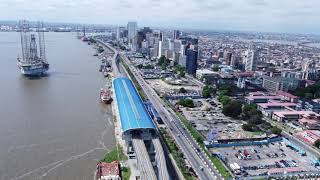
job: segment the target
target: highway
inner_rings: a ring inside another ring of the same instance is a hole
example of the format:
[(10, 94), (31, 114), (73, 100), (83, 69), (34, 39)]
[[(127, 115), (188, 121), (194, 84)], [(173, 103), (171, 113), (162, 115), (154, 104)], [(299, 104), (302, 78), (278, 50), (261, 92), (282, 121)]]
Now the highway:
[(141, 137), (132, 137), (132, 143), (134, 150), (136, 154), (137, 159), (139, 166), (140, 173), (143, 180), (157, 180), (157, 177), (155, 173), (148, 153), (144, 143)]
[(159, 179), (165, 180), (169, 180), (170, 178), (167, 169), (167, 167), (164, 152), (160, 141), (158, 137), (154, 137), (152, 140), (152, 142), (154, 146), (156, 153), (156, 157), (158, 164), (159, 170), (158, 175), (159, 173)]
[(130, 69), (146, 94), (148, 98), (155, 108), (159, 114), (162, 119), (169, 129), (168, 129), (177, 143), (179, 147), (184, 154), (196, 173), (199, 179), (207, 180), (218, 179), (222, 179), (216, 169), (212, 166), (211, 162), (192, 137), (190, 133), (186, 129), (182, 123), (170, 107), (167, 107), (154, 90), (150, 85), (146, 83), (138, 71), (131, 64), (125, 55), (119, 54), (120, 57), (128, 64)]
[[(134, 150), (135, 151), (138, 163), (140, 172), (143, 180), (157, 180), (157, 177), (153, 168), (153, 166), (150, 160), (150, 158), (146, 148), (144, 142), (140, 136), (135, 136), (133, 137), (132, 138), (132, 143)], [(158, 137), (154, 137), (152, 140), (156, 153), (156, 156), (158, 168), (158, 179), (161, 180), (170, 180), (170, 179), (166, 163), (164, 152), (160, 141)], [(114, 52), (112, 63), (113, 71), (115, 77), (126, 77), (125, 71), (123, 66), (119, 64), (119, 56), (118, 51), (111, 46), (97, 39), (96, 40), (106, 48), (107, 48)]]

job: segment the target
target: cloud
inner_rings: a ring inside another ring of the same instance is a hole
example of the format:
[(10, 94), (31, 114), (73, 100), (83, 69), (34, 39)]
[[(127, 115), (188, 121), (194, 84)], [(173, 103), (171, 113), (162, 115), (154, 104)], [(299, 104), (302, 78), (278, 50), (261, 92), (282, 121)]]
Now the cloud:
[(320, 0), (217, 0), (45, 0), (0, 0), (0, 17), (5, 20), (14, 20), (24, 18), (35, 20), (40, 19), (51, 21), (110, 24), (124, 24), (130, 20), (136, 20), (140, 24), (152, 26), (166, 26), (192, 28), (215, 29), (247, 30), (258, 31), (276, 31), (278, 30), (291, 32), (296, 29), (291, 27), (299, 27), (299, 31), (308, 32), (320, 32), (320, 24), (309, 22), (319, 22), (320, 12)]

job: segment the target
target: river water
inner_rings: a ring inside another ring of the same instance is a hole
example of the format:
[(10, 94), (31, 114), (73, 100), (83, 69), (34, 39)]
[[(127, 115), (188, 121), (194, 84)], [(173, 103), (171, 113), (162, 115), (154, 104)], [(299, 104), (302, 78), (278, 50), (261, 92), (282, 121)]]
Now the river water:
[(38, 79), (30, 79), (22, 76), (16, 65), (16, 58), (20, 51), (19, 33), (3, 32), (0, 35), (0, 143), (0, 180), (13, 180), (17, 179), (30, 180), (36, 179), (55, 180), (82, 180), (93, 179), (97, 161), (102, 158), (104, 153), (111, 149), (115, 143), (111, 107), (100, 104), (98, 95), (99, 90), (104, 84), (103, 76), (98, 72), (99, 60), (93, 56), (95, 49), (77, 39), (73, 33), (45, 33), (46, 42), (47, 58), (50, 64), (49, 76)]

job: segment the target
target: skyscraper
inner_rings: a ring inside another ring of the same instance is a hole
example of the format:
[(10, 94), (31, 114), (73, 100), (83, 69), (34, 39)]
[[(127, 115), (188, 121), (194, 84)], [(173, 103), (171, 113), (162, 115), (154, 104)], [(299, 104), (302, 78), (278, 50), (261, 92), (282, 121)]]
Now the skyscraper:
[(193, 77), (196, 73), (197, 67), (198, 51), (197, 51), (193, 49), (187, 49), (186, 56), (186, 71), (187, 73), (193, 75)]
[(174, 30), (173, 35), (173, 39), (176, 40), (180, 38), (180, 31), (178, 30)]
[(128, 44), (131, 45), (132, 49), (135, 49), (136, 44), (137, 28), (137, 22), (128, 22), (127, 26), (128, 34)]
[(245, 67), (245, 71), (255, 71), (256, 67), (256, 63), (257, 59), (256, 54), (253, 50), (247, 50), (244, 54), (244, 61)]
[(231, 65), (232, 56), (232, 52), (226, 51), (224, 54), (224, 60), (226, 65)]
[(119, 41), (120, 39), (120, 27), (118, 26), (116, 30), (116, 40)]

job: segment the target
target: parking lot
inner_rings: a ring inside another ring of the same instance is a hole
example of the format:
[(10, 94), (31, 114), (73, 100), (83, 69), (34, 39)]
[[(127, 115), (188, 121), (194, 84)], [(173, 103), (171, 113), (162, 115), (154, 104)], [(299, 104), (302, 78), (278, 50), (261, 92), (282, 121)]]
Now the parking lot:
[(291, 173), (312, 172), (319, 171), (319, 169), (313, 165), (311, 159), (315, 157), (307, 153), (306, 155), (302, 155), (293, 149), (289, 147), (283, 142), (275, 142), (267, 145), (251, 146), (229, 147), (213, 149), (213, 153), (219, 154), (221, 158), (225, 160), (225, 164), (239, 177), (266, 176), (278, 175)]

